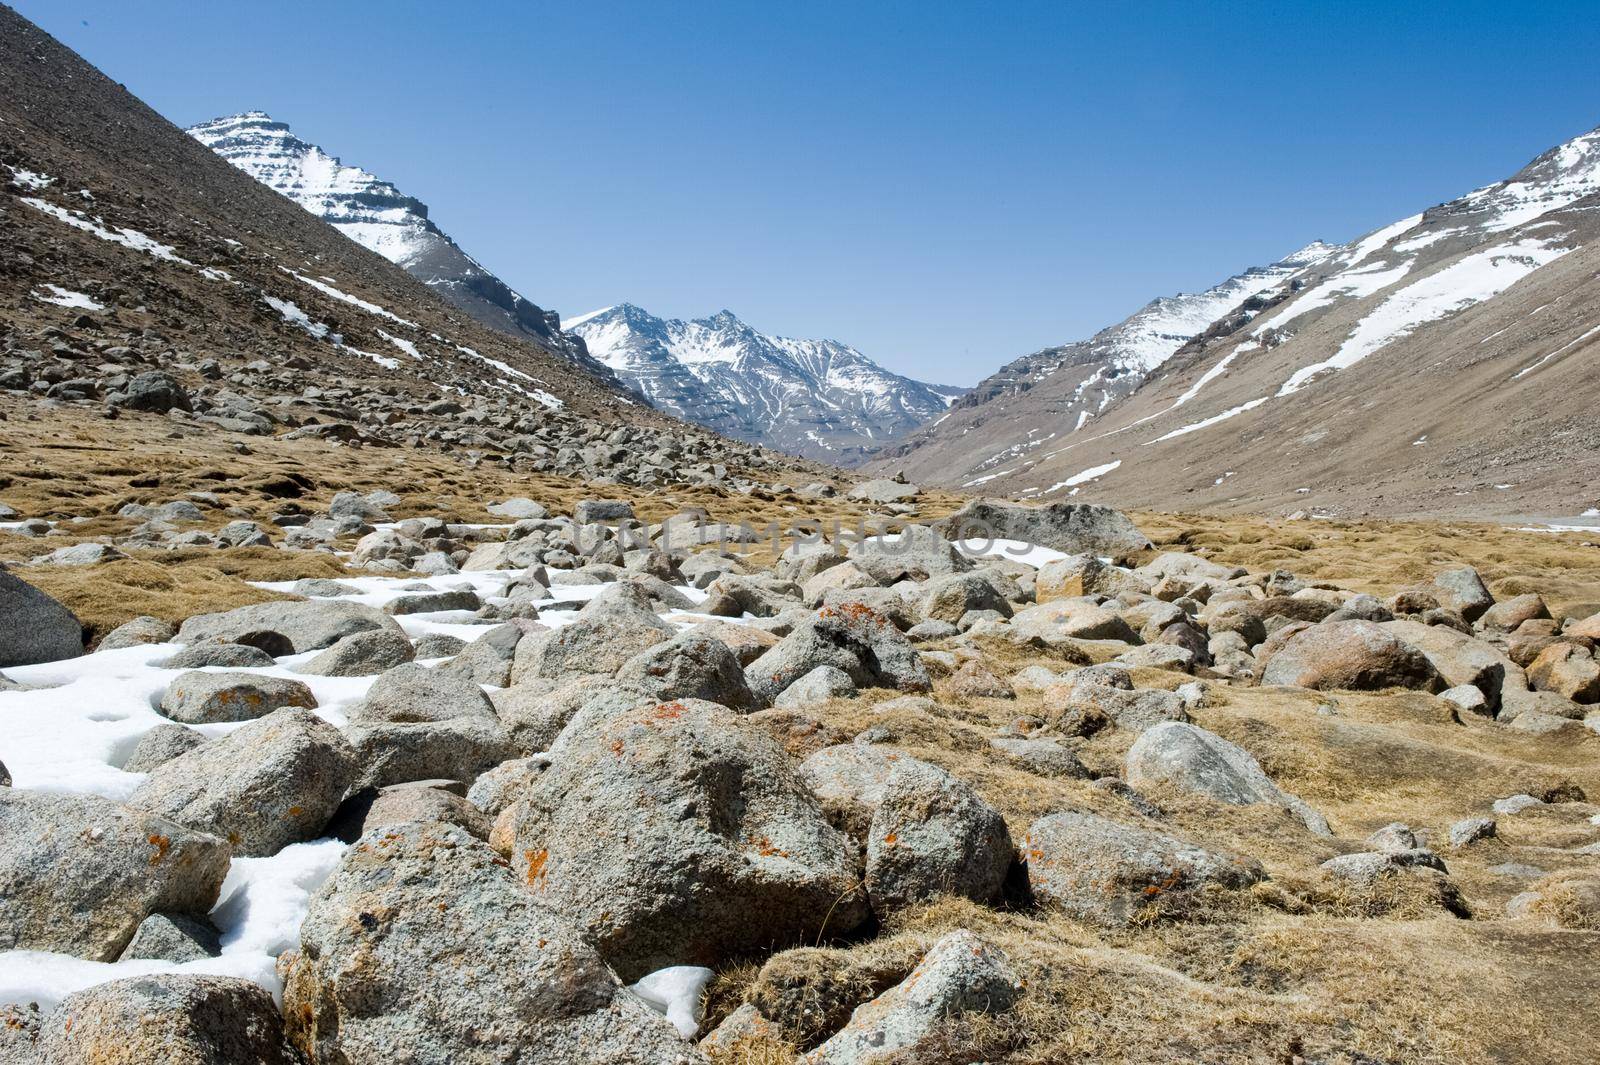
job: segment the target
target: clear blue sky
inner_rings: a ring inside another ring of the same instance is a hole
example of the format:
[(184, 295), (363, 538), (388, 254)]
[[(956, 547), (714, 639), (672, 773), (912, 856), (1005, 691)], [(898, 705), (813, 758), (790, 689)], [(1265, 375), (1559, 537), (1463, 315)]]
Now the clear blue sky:
[(19, 9), (180, 125), (256, 107), (430, 204), (436, 221), (472, 254), (537, 302), (569, 316), (627, 299), (663, 316), (693, 317), (729, 308), (763, 331), (844, 339), (891, 368), (926, 379), (969, 385), (1014, 356), (1093, 333), (1159, 294), (1200, 288), (1318, 238), (1339, 241), (1505, 176), (1542, 150), (1600, 123), (1600, 19), (1589, 4), (1076, 4), (654, 3), (171, 2), (112, 0), (20, 0)]

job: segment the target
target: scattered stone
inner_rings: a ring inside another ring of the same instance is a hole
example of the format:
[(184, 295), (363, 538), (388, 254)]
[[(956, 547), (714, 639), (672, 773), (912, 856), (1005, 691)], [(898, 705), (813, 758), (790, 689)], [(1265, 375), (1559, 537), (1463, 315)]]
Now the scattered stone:
[[(315, 1062), (461, 1062), (522, 1060), (568, 1065), (598, 1061), (684, 1063), (704, 1061), (667, 1020), (628, 993), (576, 929), (518, 881), (499, 856), (456, 825), (412, 823), (377, 831), (356, 843), (314, 899), (301, 930), (302, 949), (288, 957), (284, 1005), (291, 1040)], [(458, 976), (440, 981), (443, 970)]]
[(149, 616), (140, 616), (120, 625), (102, 638), (97, 647), (98, 651), (104, 651), (148, 644), (163, 643), (172, 640), (176, 633), (176, 627), (165, 620)]
[(1450, 844), (1453, 848), (1461, 848), (1482, 840), (1495, 837), (1497, 833), (1497, 826), (1494, 818), (1478, 817), (1459, 821), (1451, 825), (1448, 832)]
[(391, 617), (369, 606), (338, 601), (306, 601), (302, 602), (271, 602), (252, 605), (221, 613), (197, 615), (183, 622), (177, 636), (179, 642), (191, 644), (212, 640), (240, 643), (257, 643), (250, 637), (264, 633), (280, 636), (288, 645), (292, 654), (329, 647), (342, 638), (357, 632), (380, 629), (404, 634)]
[(289, 844), (318, 837), (356, 778), (356, 754), (339, 731), (308, 710), (287, 707), (156, 766), (128, 800), (129, 805), (225, 838), (241, 856), (271, 855)]
[(802, 619), (791, 633), (745, 668), (750, 689), (762, 700), (771, 702), (791, 684), (820, 666), (832, 665), (848, 675), (860, 687), (885, 687), (912, 692), (929, 690), (932, 684), (915, 650), (888, 618), (867, 606), (851, 604), (838, 607), (826, 607)]
[(904, 981), (856, 1009), (845, 1027), (800, 1060), (806, 1065), (863, 1065), (892, 1059), (896, 1051), (911, 1049), (934, 1035), (940, 1027), (967, 1013), (998, 1013), (1006, 1011), (1021, 994), (1022, 986), (1004, 952), (965, 929), (947, 934), (930, 948), (914, 971)]
[(1111, 508), (1092, 504), (1057, 503), (1038, 507), (985, 499), (971, 501), (939, 525), (953, 539), (1011, 539), (1039, 545), (1068, 553), (1101, 556), (1123, 556), (1149, 548), (1150, 542), (1124, 514)]
[(820, 703), (832, 698), (848, 698), (856, 695), (858, 690), (850, 675), (833, 665), (821, 665), (801, 677), (786, 688), (773, 703), (776, 707), (796, 709)]
[(1108, 927), (1119, 927), (1155, 916), (1181, 916), (1199, 892), (1212, 885), (1233, 890), (1247, 887), (1265, 878), (1261, 865), (1252, 859), (1209, 851), (1170, 836), (1124, 825), (1086, 812), (1069, 811), (1046, 816), (1032, 823), (1023, 848), (1030, 889), (1039, 903), (1063, 910), (1075, 918)]
[(1126, 756), (1127, 782), (1138, 789), (1164, 784), (1232, 805), (1270, 804), (1287, 810), (1316, 835), (1331, 836), (1326, 820), (1306, 803), (1275, 785), (1247, 751), (1206, 730), (1187, 723), (1165, 722), (1146, 730), (1136, 740)]
[(379, 786), (440, 777), (468, 781), (512, 755), (509, 738), (492, 704), (479, 685), (466, 678), (442, 669), (430, 669), (412, 662), (391, 668), (374, 681), (364, 700), (349, 709), (345, 732), (355, 751), (365, 784)]
[(0, 668), (33, 664), (78, 657), (84, 653), (83, 628), (76, 616), (62, 604), (0, 567)]
[(896, 763), (889, 774), (867, 832), (866, 890), (873, 910), (882, 917), (946, 892), (985, 904), (997, 896), (1015, 854), (1004, 818), (966, 783), (930, 764), (907, 758)]
[(713, 636), (696, 632), (684, 632), (646, 649), (624, 663), (616, 674), (618, 683), (650, 693), (658, 700), (695, 699), (710, 701), (737, 710), (757, 709), (757, 698), (751, 691), (744, 672), (733, 652), (727, 645)]
[(207, 668), (241, 669), (270, 667), (276, 664), (273, 655), (255, 645), (207, 641), (188, 646), (169, 657), (156, 663), (162, 669), (189, 670)]
[(715, 704), (689, 700), (643, 705), (620, 713), (600, 707), (579, 711), (550, 752), (550, 767), (534, 778), (509, 814), (515, 823), (513, 865), (537, 898), (576, 922), (626, 980), (675, 964), (714, 965), (749, 952), (851, 931), (865, 914), (864, 899), (853, 887), (857, 877), (855, 847), (828, 823), (785, 752), (766, 734), (741, 726), (738, 715)]
[(220, 952), (220, 933), (208, 920), (177, 914), (155, 913), (141, 922), (133, 938), (120, 956), (119, 960), (150, 959), (183, 962), (194, 961), (217, 956)]
[(175, 1065), (237, 1063), (255, 1065), (299, 1065), (302, 1059), (284, 1039), (284, 1024), (271, 994), (259, 984), (242, 978), (181, 973), (163, 973), (121, 979), (95, 985), (67, 996), (41, 1024), (38, 1046), (40, 1060), (47, 1063), (115, 1063), (119, 1065)]
[(7, 787), (0, 790), (0, 949), (55, 951), (94, 961), (115, 961), (145, 919), (157, 911), (203, 915), (215, 904), (231, 855), (226, 840), (96, 796), (62, 795)]
[(167, 723), (157, 725), (143, 735), (122, 767), (125, 772), (136, 773), (148, 773), (160, 765), (206, 742), (206, 737), (198, 731), (181, 724)]
[(393, 667), (413, 660), (415, 653), (410, 641), (404, 634), (385, 629), (375, 629), (355, 633), (342, 638), (299, 667), (298, 672), (309, 675), (347, 677), (370, 676), (380, 674)]
[(285, 678), (248, 673), (191, 671), (182, 674), (171, 682), (162, 697), (160, 707), (162, 714), (174, 721), (186, 724), (205, 724), (255, 720), (284, 707), (316, 708), (317, 703), (310, 689), (303, 683)]
[(1261, 684), (1294, 686), (1316, 690), (1377, 690), (1396, 687), (1442, 692), (1447, 685), (1423, 652), (1367, 621), (1342, 621), (1314, 625), (1295, 634), (1272, 657), (1261, 674)]

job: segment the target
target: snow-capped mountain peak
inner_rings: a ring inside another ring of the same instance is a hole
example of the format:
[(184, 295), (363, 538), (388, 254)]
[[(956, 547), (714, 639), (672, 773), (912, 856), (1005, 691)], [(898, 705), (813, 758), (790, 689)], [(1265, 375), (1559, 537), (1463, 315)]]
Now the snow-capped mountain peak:
[(588, 357), (581, 342), (561, 332), (557, 316), (536, 306), (468, 255), (430, 220), (427, 205), (360, 167), (348, 165), (318, 146), (298, 138), (288, 125), (261, 111), (249, 111), (191, 126), (189, 134), (235, 166), (339, 229), (349, 238), (390, 260), (435, 290), (440, 296), (484, 324), (516, 336), (529, 337), (606, 378), (610, 375)]
[(633, 304), (622, 303), (567, 320), (563, 327), (583, 338), (592, 354), (661, 409), (733, 436), (814, 458), (841, 463), (857, 460), (861, 453), (942, 413), (961, 389), (920, 383), (883, 369), (853, 347), (836, 341), (796, 339), (763, 334), (725, 309), (707, 317), (688, 321), (659, 318)]

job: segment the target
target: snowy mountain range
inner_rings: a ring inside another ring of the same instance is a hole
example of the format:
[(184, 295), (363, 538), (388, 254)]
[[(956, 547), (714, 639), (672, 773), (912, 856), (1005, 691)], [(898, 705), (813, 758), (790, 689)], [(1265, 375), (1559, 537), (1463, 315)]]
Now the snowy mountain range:
[(585, 340), (590, 353), (662, 410), (734, 437), (810, 458), (842, 464), (860, 462), (864, 452), (942, 414), (963, 389), (922, 383), (887, 371), (854, 348), (837, 341), (793, 339), (762, 334), (726, 310), (707, 318), (686, 321), (660, 318), (626, 302), (565, 321), (562, 327)]
[[(1575, 513), (1592, 504), (1600, 422), (1593, 414), (1600, 395), (1600, 129), (1548, 150), (1509, 178), (1337, 246), (1313, 245), (1263, 271), (1249, 271), (1202, 296), (1157, 302), (1088, 341), (1020, 359), (981, 384), (946, 417), (886, 451), (877, 463), (929, 481), (1045, 500), (1084, 493), (1128, 505), (1309, 509), (1329, 511)], [(1145, 331), (1140, 317), (1192, 299), (1195, 313)]]
[(188, 133), (225, 160), (329, 223), (351, 239), (395, 263), (481, 323), (515, 336), (527, 337), (603, 376), (609, 376), (588, 358), (581, 342), (560, 331), (558, 316), (535, 305), (473, 259), (429, 219), (427, 205), (359, 167), (346, 165), (319, 147), (298, 138), (287, 125), (258, 110), (208, 121), (189, 128)]

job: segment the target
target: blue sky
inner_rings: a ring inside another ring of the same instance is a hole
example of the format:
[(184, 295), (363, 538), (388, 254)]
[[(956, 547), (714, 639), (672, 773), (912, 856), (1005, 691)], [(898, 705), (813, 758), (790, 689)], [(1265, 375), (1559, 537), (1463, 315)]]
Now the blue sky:
[(1197, 289), (1317, 239), (1340, 241), (1507, 175), (1539, 152), (1600, 123), (1600, 82), (1588, 57), (1600, 52), (1600, 24), (1590, 4), (787, 4), (433, 3), (12, 0), (19, 9), (179, 125), (257, 107), (430, 204), (435, 220), (472, 254), (538, 303), (569, 316), (627, 299), (663, 316), (693, 317), (728, 308), (766, 332), (843, 339), (894, 370), (930, 380), (968, 385), (1017, 355), (1091, 334), (1160, 294)]

